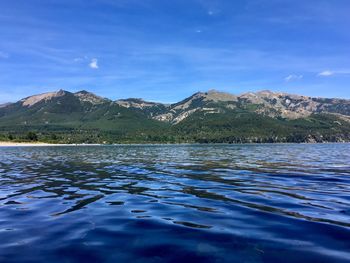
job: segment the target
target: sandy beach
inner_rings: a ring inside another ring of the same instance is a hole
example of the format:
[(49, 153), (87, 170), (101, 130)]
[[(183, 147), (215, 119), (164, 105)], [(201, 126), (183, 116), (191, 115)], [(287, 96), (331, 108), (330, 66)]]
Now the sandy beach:
[(7, 147), (24, 146), (50, 146), (59, 145), (57, 144), (52, 144), (37, 142), (12, 142), (0, 141), (0, 147)]
[(54, 144), (39, 142), (18, 142), (4, 141), (0, 141), (0, 147), (19, 147), (17, 146), (31, 147), (50, 146), (98, 146), (101, 144)]

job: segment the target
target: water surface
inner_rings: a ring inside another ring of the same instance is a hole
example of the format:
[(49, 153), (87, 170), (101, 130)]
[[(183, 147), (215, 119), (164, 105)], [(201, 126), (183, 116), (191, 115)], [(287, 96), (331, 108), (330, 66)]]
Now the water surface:
[(272, 145), (207, 145), (48, 147), (0, 147), (0, 262), (325, 262), (350, 262), (350, 144), (337, 144), (315, 145), (276, 144)]

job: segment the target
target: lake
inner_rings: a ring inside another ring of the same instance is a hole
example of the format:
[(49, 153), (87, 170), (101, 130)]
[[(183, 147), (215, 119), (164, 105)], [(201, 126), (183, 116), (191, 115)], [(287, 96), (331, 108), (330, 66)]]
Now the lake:
[(350, 144), (268, 144), (264, 145), (152, 145), (30, 147), (0, 147), (0, 262), (326, 262), (350, 262)]

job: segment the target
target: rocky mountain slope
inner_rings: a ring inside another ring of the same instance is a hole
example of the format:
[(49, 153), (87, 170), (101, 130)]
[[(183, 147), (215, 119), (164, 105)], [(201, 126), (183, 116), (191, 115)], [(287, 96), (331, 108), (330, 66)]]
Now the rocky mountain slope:
[(171, 104), (155, 103), (133, 98), (114, 101), (96, 95), (86, 91), (73, 93), (62, 90), (56, 92), (52, 92), (31, 96), (14, 103), (0, 105), (0, 134), (4, 137), (11, 133), (19, 137), (27, 131), (36, 131), (47, 137), (52, 133), (57, 133), (66, 140), (74, 141), (78, 138), (84, 141), (89, 138), (88, 142), (105, 140), (109, 142), (133, 138), (137, 141), (217, 142), (235, 142), (298, 141), (350, 141), (350, 100), (319, 98), (267, 91), (253, 92), (237, 95), (212, 90), (207, 92), (199, 92), (177, 103)]
[(295, 95), (284, 93), (275, 93), (267, 90), (254, 93), (247, 93), (237, 96), (227, 93), (212, 90), (207, 92), (199, 92), (180, 102), (169, 105), (164, 105), (157, 103), (153, 103), (137, 100), (127, 105), (121, 105), (130, 108), (148, 109), (151, 113), (149, 116), (156, 120), (167, 121), (173, 123), (178, 123), (190, 116), (192, 114), (199, 111), (206, 112), (207, 114), (216, 113), (222, 113), (234, 109), (248, 109), (259, 114), (275, 118), (280, 117), (280, 118), (293, 119), (304, 118), (316, 113), (323, 113), (340, 114), (346, 116), (350, 116), (350, 100), (337, 99), (314, 98), (305, 96)]

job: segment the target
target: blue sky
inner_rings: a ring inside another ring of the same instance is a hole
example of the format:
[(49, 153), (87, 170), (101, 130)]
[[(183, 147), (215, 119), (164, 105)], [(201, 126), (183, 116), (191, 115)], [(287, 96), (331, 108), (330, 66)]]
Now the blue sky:
[(350, 1), (344, 0), (170, 0), (0, 0), (0, 102), (14, 101), (29, 95), (61, 89), (72, 91), (85, 89), (112, 99), (134, 97), (163, 102), (175, 102), (195, 92), (216, 89), (237, 94), (266, 89), (314, 96), (350, 98)]

